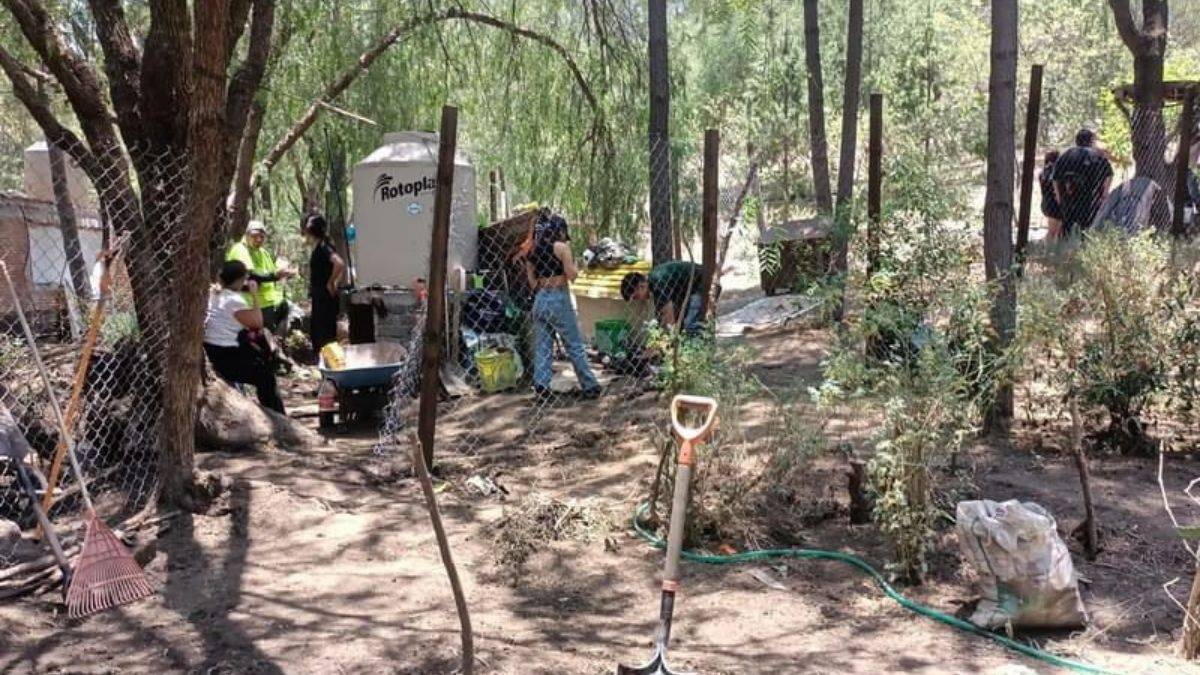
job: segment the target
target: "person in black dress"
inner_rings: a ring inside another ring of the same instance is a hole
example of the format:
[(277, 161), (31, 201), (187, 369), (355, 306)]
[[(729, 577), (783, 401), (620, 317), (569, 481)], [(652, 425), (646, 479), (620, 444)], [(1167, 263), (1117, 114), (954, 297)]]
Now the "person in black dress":
[(303, 232), (307, 243), (313, 247), (309, 265), (309, 293), (311, 301), (310, 334), (312, 348), (317, 355), (326, 344), (337, 340), (337, 319), (339, 310), (338, 287), (345, 270), (345, 264), (334, 248), (328, 237), (328, 224), (321, 214), (311, 214), (304, 219)]

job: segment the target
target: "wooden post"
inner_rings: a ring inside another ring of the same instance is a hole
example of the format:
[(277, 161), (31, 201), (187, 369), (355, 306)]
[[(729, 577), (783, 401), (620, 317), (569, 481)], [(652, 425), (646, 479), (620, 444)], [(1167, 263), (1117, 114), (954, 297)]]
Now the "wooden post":
[(879, 254), (879, 226), (882, 210), (882, 159), (883, 111), (883, 94), (873, 92), (870, 97), (868, 188), (868, 230), (867, 234), (868, 252), (868, 278), (877, 270)]
[(1189, 200), (1187, 184), (1187, 177), (1189, 168), (1191, 146), (1194, 139), (1195, 111), (1197, 96), (1197, 90), (1195, 84), (1188, 91), (1184, 98), (1181, 116), (1180, 144), (1176, 160), (1176, 181), (1174, 199), (1174, 210), (1172, 226), (1172, 234), (1177, 237), (1185, 234), (1184, 209)]
[(1028, 105), (1026, 120), (1019, 210), (1018, 215), (1018, 229), (1015, 256), (1018, 264), (1023, 263), (1026, 248), (1028, 243), (1032, 206), (1032, 198), (1038, 134), (1039, 130), (1042, 88), (1044, 65), (1034, 64), (1031, 68)]
[(498, 215), (502, 215), (504, 219), (511, 217), (511, 205), (509, 196), (507, 192), (506, 180), (503, 168), (499, 167), (497, 171), (500, 195), (500, 210)]
[(457, 127), (457, 109), (450, 106), (443, 106), (439, 140), (439, 151), (428, 283), (418, 426), (418, 435), (422, 445), (425, 463), (432, 471), (435, 430), (440, 381), (439, 373), (445, 326), (445, 309), (448, 243), (452, 199)]
[(704, 142), (703, 189), (702, 233), (702, 263), (705, 271), (704, 304), (701, 316), (708, 318), (715, 308), (709, 306), (713, 281), (716, 275), (717, 236), (719, 197), (719, 171), (720, 137), (719, 130), (710, 129), (705, 132)]
[(498, 179), (496, 170), (490, 170), (489, 175), (489, 223), (494, 223), (500, 220), (499, 215), (500, 211), (499, 199), (500, 197)]
[(867, 524), (871, 521), (874, 505), (868, 491), (869, 478), (867, 472), (866, 462), (859, 458), (850, 458), (849, 463), (849, 469), (847, 473), (848, 483), (848, 491), (850, 503), (850, 524), (855, 525)]

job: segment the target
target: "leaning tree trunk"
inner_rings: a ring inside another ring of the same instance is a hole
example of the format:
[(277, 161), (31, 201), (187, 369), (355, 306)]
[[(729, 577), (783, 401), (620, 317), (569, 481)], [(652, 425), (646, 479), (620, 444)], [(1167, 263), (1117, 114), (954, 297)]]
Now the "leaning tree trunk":
[(808, 97), (808, 114), (814, 188), (818, 211), (823, 214), (832, 213), (833, 208), (827, 138), (825, 130), (825, 111), (823, 81), (821, 63), (818, 0), (804, 0), (805, 45), (807, 69)]
[(650, 99), (649, 106), (649, 131), (648, 135), (651, 241), (652, 260), (655, 265), (672, 260), (673, 254), (673, 242), (671, 222), (671, 187), (669, 122), (670, 88), (668, 51), (667, 0), (649, 0), (648, 15), (649, 36), (648, 45)]
[[(1014, 212), (1015, 128), (1018, 28), (1018, 0), (992, 0), (992, 17), (991, 65), (989, 83), (987, 179), (984, 216), (984, 252), (986, 278), (995, 285), (990, 316), (996, 335), (993, 350), (1005, 350), (1011, 342), (1015, 330), (1016, 312), (1016, 293), (1012, 271), (1013, 257), (1012, 224)], [(1013, 392), (1010, 386), (1004, 385), (998, 390), (988, 417), (989, 427), (1006, 424), (1011, 418), (1013, 410)]]

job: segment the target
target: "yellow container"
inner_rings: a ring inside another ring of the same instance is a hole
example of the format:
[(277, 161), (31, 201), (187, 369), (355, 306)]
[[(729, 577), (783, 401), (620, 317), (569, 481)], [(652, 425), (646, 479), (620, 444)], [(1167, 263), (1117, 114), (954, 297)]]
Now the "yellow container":
[(475, 358), (483, 391), (493, 393), (513, 388), (517, 385), (518, 377), (515, 356), (512, 351), (505, 349), (484, 349), (477, 353)]
[(345, 353), (341, 345), (336, 342), (332, 342), (325, 345), (321, 350), (321, 357), (325, 367), (332, 370), (340, 370), (346, 367), (346, 360)]

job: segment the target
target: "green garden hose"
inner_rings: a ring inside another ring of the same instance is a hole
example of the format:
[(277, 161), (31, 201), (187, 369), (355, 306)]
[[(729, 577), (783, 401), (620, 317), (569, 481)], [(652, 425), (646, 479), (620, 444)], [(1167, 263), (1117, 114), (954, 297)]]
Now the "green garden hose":
[[(707, 555), (688, 550), (682, 552), (683, 558), (689, 561), (709, 565), (732, 565), (759, 561), (776, 558), (788, 558), (810, 560), (833, 560), (850, 565), (869, 577), (880, 587), (887, 596), (909, 611), (925, 616), (963, 631), (986, 638), (1015, 651), (1058, 667), (1096, 675), (1120, 675), (1107, 669), (1067, 659), (1016, 641), (918, 603), (906, 597), (894, 589), (878, 571), (859, 557), (842, 552), (814, 549), (766, 549), (727, 555)], [(648, 507), (644, 502), (635, 510), (632, 525), (637, 534), (655, 548), (664, 548), (664, 541), (640, 525)]]

